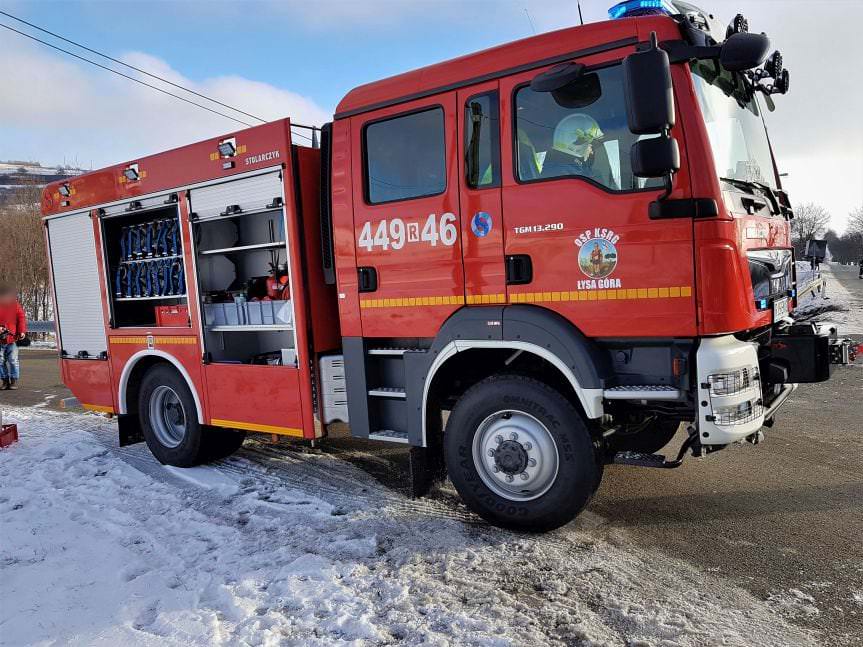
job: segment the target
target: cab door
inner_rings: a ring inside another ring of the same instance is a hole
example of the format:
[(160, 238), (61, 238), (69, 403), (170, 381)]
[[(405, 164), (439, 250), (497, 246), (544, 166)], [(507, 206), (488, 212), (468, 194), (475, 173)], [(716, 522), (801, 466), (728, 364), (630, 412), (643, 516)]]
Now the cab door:
[[(620, 52), (585, 57), (586, 73), (576, 83), (554, 93), (532, 91), (529, 83), (542, 68), (501, 79), (502, 112), (506, 139), (511, 145), (503, 146), (503, 206), (507, 221), (505, 248), (507, 256), (524, 255), (532, 265), (532, 280), (527, 284), (510, 287), (509, 302), (537, 305), (561, 313), (589, 337), (684, 336), (696, 334), (693, 221), (685, 207), (692, 194), (681, 118), (671, 132), (680, 144), (681, 164), (668, 199), (679, 203), (682, 217), (651, 220), (648, 208), (664, 193), (664, 181), (636, 178), (631, 171), (630, 150), (639, 137), (628, 130)], [(685, 68), (673, 66), (674, 86), (687, 88)]]
[(502, 207), (500, 148), (500, 100), (497, 80), (457, 92), (460, 111), (459, 159), (461, 163), (461, 183), (460, 198), (462, 213), (462, 239), (466, 301), (468, 305), (506, 303), (506, 282), (504, 258), (504, 221)]
[(433, 337), (444, 320), (464, 304), (464, 271), (462, 265), (461, 219), (459, 206), (458, 113), (456, 92), (449, 93), (380, 110), (352, 119), (354, 228), (361, 322), (364, 337)]

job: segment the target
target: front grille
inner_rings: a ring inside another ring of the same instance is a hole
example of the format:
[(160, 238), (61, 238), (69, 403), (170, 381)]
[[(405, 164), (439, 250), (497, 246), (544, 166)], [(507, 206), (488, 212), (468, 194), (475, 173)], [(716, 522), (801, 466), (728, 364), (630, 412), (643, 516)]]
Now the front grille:
[(755, 250), (747, 252), (754, 297), (759, 308), (766, 308), (771, 304), (772, 300), (793, 295), (794, 288), (793, 255), (792, 250)]

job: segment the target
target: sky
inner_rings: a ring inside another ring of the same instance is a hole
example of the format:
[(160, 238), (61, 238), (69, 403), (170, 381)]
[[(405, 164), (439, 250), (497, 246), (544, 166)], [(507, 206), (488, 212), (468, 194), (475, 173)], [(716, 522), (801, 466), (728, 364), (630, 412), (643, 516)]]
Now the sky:
[[(302, 0), (117, 1), (97, 0), (0, 0), (1, 10), (266, 119), (289, 116), (296, 122), (321, 124), (329, 119), (341, 97), (354, 86), (491, 46), (579, 23), (576, 0)], [(863, 204), (863, 86), (859, 64), (859, 27), (863, 20), (863, 0), (707, 0), (696, 2), (727, 23), (739, 11), (748, 17), (752, 31), (765, 31), (783, 55), (792, 76), (790, 93), (776, 97), (777, 110), (766, 117), (784, 184), (794, 203), (815, 202), (831, 211), (833, 227), (841, 231), (849, 211)], [(237, 123), (160, 94), (0, 28), (0, 159), (34, 160), (47, 165), (71, 163), (94, 169), (237, 129)], [(613, 0), (581, 0), (585, 22), (603, 21)], [(0, 23), (37, 33), (2, 15)]]

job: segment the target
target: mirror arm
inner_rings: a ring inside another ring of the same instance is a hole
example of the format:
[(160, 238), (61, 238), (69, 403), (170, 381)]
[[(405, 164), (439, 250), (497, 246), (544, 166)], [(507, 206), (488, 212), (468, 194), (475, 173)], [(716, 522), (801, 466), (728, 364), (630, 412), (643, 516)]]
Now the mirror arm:
[[(664, 183), (665, 185), (663, 193), (656, 199), (656, 202), (661, 202), (667, 200), (670, 196), (673, 190), (673, 178), (675, 171), (671, 170), (664, 175)], [(663, 137), (670, 137), (670, 128), (664, 128), (661, 133)]]
[(673, 180), (674, 172), (670, 171), (664, 176), (665, 184), (665, 188), (662, 194), (656, 198), (656, 202), (661, 202), (667, 200), (671, 194), (673, 189)]
[(721, 46), (706, 46), (692, 45), (682, 40), (677, 40), (673, 41), (664, 41), (660, 46), (668, 54), (670, 63), (675, 63), (686, 62), (694, 60), (719, 59), (721, 50)]

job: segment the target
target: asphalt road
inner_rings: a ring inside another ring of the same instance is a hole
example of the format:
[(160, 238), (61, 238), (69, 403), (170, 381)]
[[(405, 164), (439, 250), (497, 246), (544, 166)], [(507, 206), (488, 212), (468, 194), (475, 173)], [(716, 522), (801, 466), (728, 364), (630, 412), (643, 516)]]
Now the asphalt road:
[[(772, 600), (777, 610), (794, 622), (819, 631), (824, 645), (863, 645), (863, 366), (837, 368), (831, 382), (801, 386), (785, 405), (763, 444), (734, 446), (699, 460), (690, 458), (676, 471), (610, 466), (589, 510), (602, 518), (608, 532), (623, 531), (639, 545), (680, 558), (711, 575), (724, 577), (751, 591), (758, 598)], [(59, 378), (55, 354), (49, 351), (23, 350), (21, 391), (0, 393), (0, 408), (4, 404), (58, 408), (60, 399), (69, 395)], [(404, 475), (404, 451), (345, 438), (332, 438), (327, 449), (365, 467), (386, 484), (395, 486)], [(854, 296), (863, 299), (863, 282), (850, 272), (835, 276)], [(675, 449), (682, 440), (680, 436), (671, 444)]]

